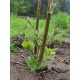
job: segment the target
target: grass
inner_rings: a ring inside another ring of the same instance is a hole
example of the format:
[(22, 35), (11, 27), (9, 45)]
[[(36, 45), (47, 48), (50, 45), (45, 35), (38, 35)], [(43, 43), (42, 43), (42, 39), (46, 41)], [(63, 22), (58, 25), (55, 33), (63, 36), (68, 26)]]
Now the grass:
[[(33, 38), (33, 33), (34, 31), (30, 24), (27, 22), (27, 20), (19, 18), (16, 16), (11, 16), (11, 20), (10, 25), (11, 25), (10, 32), (11, 34), (10, 35), (11, 37), (22, 34), (23, 33), (25, 33), (27, 37), (32, 38)], [(44, 20), (41, 20), (40, 23), (40, 32), (42, 32), (44, 27)], [(31, 19), (30, 21), (35, 28), (35, 19)]]
[(56, 27), (63, 29), (68, 29), (70, 26), (70, 18), (68, 14), (64, 12), (57, 12), (59, 13), (54, 15), (56, 16), (52, 16), (52, 19), (53, 23), (55, 26)]
[[(54, 40), (58, 40), (63, 41), (65, 40), (66, 37), (67, 39), (66, 35), (70, 34), (69, 33), (69, 17), (66, 13), (62, 13), (60, 12), (54, 16), (52, 16), (49, 29), (48, 38), (47, 38), (49, 42), (50, 39)], [(30, 19), (31, 24), (32, 22), (33, 27), (31, 26), (27, 20), (23, 19), (13, 15), (12, 17), (11, 15), (11, 19), (10, 22), (11, 20), (10, 24), (11, 28), (10, 29), (10, 36), (11, 38), (17, 35), (19, 36), (20, 35), (24, 33), (25, 33), (26, 37), (29, 39), (33, 40), (34, 38), (34, 31), (33, 26), (35, 29), (35, 24), (36, 20), (34, 19)], [(46, 23), (45, 19), (41, 19), (43, 20), (40, 20), (39, 27), (39, 40), (42, 40), (43, 36), (43, 34), (45, 26), (45, 21)], [(57, 26), (58, 28), (58, 35), (54, 37), (52, 37), (54, 33), (54, 30)], [(64, 34), (65, 36), (63, 36)]]
[[(31, 26), (27, 21), (27, 20), (19, 18), (16, 16), (11, 16), (11, 20), (10, 25), (11, 25), (10, 32), (10, 36), (11, 38), (17, 35), (19, 35), (23, 33), (25, 33), (26, 37), (32, 39), (33, 39), (34, 35), (33, 32), (34, 34), (34, 30)], [(39, 33), (40, 39), (42, 39), (45, 26), (45, 20), (40, 20), (39, 29)], [(54, 31), (53, 25), (51, 23), (50, 26), (49, 32), (51, 32), (49, 34), (53, 33)], [(35, 19), (30, 19), (30, 21), (34, 27), (35, 29)]]
[[(11, 16), (11, 20), (10, 25), (11, 25), (10, 32), (11, 34), (10, 35), (11, 37), (22, 34), (23, 33), (24, 33), (29, 36), (29, 34), (31, 34), (33, 30), (31, 28), (29, 24), (26, 20), (19, 18), (16, 17), (18, 16)], [(35, 20), (31, 21), (34, 22), (34, 21)]]

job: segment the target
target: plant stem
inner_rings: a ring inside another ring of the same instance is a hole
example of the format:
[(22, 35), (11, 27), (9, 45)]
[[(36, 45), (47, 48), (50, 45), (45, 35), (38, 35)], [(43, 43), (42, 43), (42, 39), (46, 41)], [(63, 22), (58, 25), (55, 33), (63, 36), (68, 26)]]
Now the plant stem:
[(48, 8), (46, 20), (45, 30), (44, 33), (43, 40), (40, 52), (38, 60), (40, 63), (42, 61), (44, 54), (46, 43), (48, 33), (50, 21), (51, 13), (49, 12), (50, 10), (50, 8), (52, 0), (48, 0)]
[(35, 45), (34, 50), (34, 54), (37, 54), (38, 42), (37, 43), (38, 37), (38, 30), (39, 22), (40, 12), (42, 0), (38, 0), (37, 11), (36, 18), (36, 22), (35, 35), (35, 40), (34, 41)]

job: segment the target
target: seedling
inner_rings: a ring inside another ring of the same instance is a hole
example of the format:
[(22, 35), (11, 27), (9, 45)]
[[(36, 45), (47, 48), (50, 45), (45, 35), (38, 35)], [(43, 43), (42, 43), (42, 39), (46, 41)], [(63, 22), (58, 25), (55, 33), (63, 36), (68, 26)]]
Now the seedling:
[(47, 50), (45, 50), (43, 59), (41, 63), (39, 61), (38, 63), (38, 58), (34, 56), (29, 56), (28, 59), (27, 57), (25, 61), (27, 65), (33, 73), (35, 73), (39, 71), (45, 69), (43, 68), (47, 68), (47, 66), (46, 62), (51, 60), (55, 60), (53, 59), (57, 56), (55, 55), (57, 48), (52, 49), (48, 48), (45, 49)]
[(41, 4), (42, 0), (38, 0), (37, 14), (36, 19), (36, 25), (34, 39), (34, 44), (31, 42), (29, 42), (25, 40), (23, 41), (22, 46), (28, 50), (31, 51), (33, 50), (34, 51), (34, 55), (28, 57), (25, 61), (27, 65), (30, 69), (32, 72), (36, 72), (37, 71), (45, 68), (46, 66), (46, 61), (49, 61), (54, 59), (55, 58), (55, 54), (57, 49), (55, 48), (51, 49), (46, 47), (47, 36), (48, 34), (49, 27), (51, 15), (53, 11), (54, 6), (53, 1), (54, 0), (48, 0), (48, 7), (46, 21), (44, 33), (43, 40), (41, 46), (38, 42), (38, 32), (39, 20), (40, 14)]

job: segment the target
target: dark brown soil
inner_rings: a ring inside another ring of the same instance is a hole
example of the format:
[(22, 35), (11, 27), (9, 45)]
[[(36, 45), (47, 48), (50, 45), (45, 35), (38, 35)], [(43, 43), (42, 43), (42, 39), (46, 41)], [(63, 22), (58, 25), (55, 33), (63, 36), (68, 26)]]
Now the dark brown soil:
[(71, 80), (69, 79), (70, 77), (70, 67), (69, 69), (70, 60), (69, 55), (70, 57), (70, 51), (69, 53), (70, 49), (69, 43), (54, 43), (56, 44), (51, 44), (50, 47), (57, 47), (58, 49), (56, 55), (57, 55), (54, 61), (46, 63), (48, 64), (48, 70), (46, 71), (44, 71), (40, 73), (34, 74), (31, 72), (30, 71), (28, 67), (24, 64), (25, 57), (26, 57), (31, 54), (24, 51), (21, 51), (21, 52), (17, 54), (12, 54), (11, 52), (11, 61), (10, 59), (11, 67), (10, 65), (11, 68), (10, 69), (11, 73), (10, 71), (10, 76), (11, 80)]

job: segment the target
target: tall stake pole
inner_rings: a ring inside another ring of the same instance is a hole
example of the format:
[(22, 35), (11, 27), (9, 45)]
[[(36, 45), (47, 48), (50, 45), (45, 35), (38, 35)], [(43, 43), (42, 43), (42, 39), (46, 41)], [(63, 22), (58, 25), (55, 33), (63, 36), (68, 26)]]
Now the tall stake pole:
[(45, 30), (44, 33), (43, 40), (41, 48), (39, 55), (38, 61), (41, 62), (43, 58), (45, 49), (47, 37), (49, 28), (50, 21), (51, 13), (50, 12), (52, 0), (48, 0), (48, 8), (46, 20)]
[(37, 50), (38, 44), (37, 40), (38, 38), (38, 33), (39, 21), (40, 13), (42, 0), (38, 0), (37, 11), (36, 18), (36, 22), (35, 35), (35, 41), (34, 39), (35, 43), (34, 41), (35, 45), (34, 50), (34, 54), (37, 54)]

